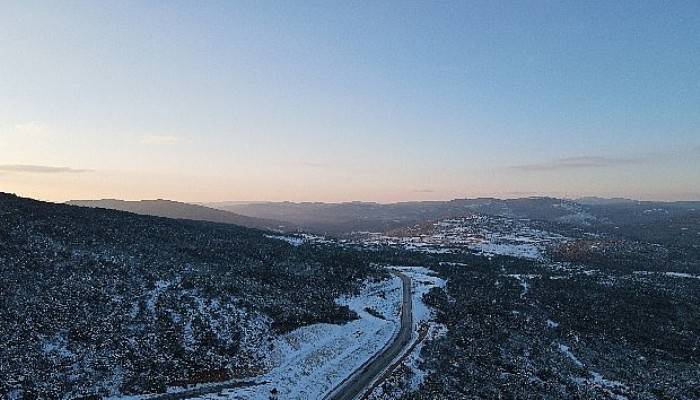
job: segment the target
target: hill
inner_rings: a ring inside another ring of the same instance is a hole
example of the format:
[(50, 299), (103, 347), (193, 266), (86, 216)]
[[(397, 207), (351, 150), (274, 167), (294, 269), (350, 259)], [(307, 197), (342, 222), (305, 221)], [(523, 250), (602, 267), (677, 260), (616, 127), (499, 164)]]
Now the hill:
[(254, 203), (210, 203), (208, 206), (256, 218), (266, 218), (287, 221), (309, 231), (320, 233), (341, 234), (357, 231), (385, 231), (438, 219), (481, 214), (552, 221), (569, 219), (575, 223), (592, 219), (580, 204), (566, 200), (551, 198), (529, 198), (504, 200), (492, 198), (479, 198), (475, 199), (457, 199), (449, 201), (404, 202), (388, 204), (365, 202), (327, 203), (258, 202)]
[(192, 204), (162, 199), (153, 200), (130, 201), (111, 199), (101, 200), (72, 200), (66, 203), (70, 205), (95, 208), (111, 209), (130, 212), (138, 214), (180, 219), (187, 219), (232, 224), (253, 228), (268, 229), (280, 229), (285, 228), (286, 223), (269, 219), (252, 217), (240, 215), (233, 212)]
[(336, 297), (356, 292), (366, 277), (380, 273), (355, 254), (332, 246), (293, 246), (283, 241), (268, 238), (266, 232), (233, 225), (145, 216), (118, 211), (41, 202), (0, 193), (0, 362), (0, 398), (79, 398), (162, 392), (169, 386), (259, 375), (268, 365), (270, 338), (300, 326), (320, 322), (339, 323), (356, 317), (347, 307), (335, 304)]
[(616, 226), (641, 223), (652, 220), (665, 220), (668, 215), (682, 219), (700, 209), (700, 202), (665, 202), (637, 201), (622, 199), (584, 198), (580, 200), (573, 200), (544, 197), (514, 199), (479, 198), (473, 199), (457, 199), (445, 201), (404, 202), (385, 204), (365, 202), (326, 203), (312, 202), (295, 203), (291, 202), (236, 202), (208, 203), (207, 206), (255, 218), (279, 220), (311, 232), (326, 234), (346, 234), (360, 231), (385, 232), (442, 219), (484, 215), (509, 218), (537, 220), (555, 224), (579, 227), (600, 227), (608, 230)]

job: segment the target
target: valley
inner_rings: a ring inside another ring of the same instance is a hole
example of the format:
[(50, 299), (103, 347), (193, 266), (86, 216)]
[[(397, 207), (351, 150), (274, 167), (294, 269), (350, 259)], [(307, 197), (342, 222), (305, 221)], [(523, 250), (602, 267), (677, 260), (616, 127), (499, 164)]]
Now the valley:
[[(533, 199), (529, 208), (520, 200), (515, 209), (482, 205), (461, 213), (375, 231), (352, 231), (330, 235), (295, 230), (257, 230), (227, 224), (139, 215), (118, 211), (44, 203), (3, 194), (1, 200), (2, 329), (1, 391), (8, 398), (108, 398), (116, 400), (203, 398), (260, 399), (352, 398), (375, 399), (491, 398), (503, 395), (627, 399), (696, 398), (700, 310), (700, 265), (695, 242), (678, 240), (699, 233), (697, 225), (676, 223), (697, 218), (694, 206), (669, 204), (668, 213), (636, 204), (625, 210), (574, 205), (557, 200)], [(648, 224), (663, 225), (681, 235), (656, 237), (654, 242), (644, 241)]]

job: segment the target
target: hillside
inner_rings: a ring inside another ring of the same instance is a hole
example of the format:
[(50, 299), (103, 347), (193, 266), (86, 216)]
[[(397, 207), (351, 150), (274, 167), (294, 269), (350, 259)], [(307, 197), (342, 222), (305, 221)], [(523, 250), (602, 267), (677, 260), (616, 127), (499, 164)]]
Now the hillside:
[(180, 219), (187, 219), (232, 224), (253, 228), (268, 229), (275, 229), (284, 228), (287, 223), (264, 218), (260, 218), (245, 216), (228, 211), (198, 205), (161, 199), (153, 200), (130, 201), (111, 199), (102, 200), (70, 200), (67, 204), (76, 206), (111, 209), (130, 212), (138, 214)]
[(277, 334), (317, 322), (343, 322), (355, 318), (354, 313), (334, 301), (338, 296), (356, 292), (366, 277), (379, 274), (355, 254), (335, 247), (292, 246), (281, 240), (268, 239), (265, 232), (231, 225), (143, 216), (119, 211), (46, 203), (0, 193), (0, 381), (0, 398), (68, 398), (161, 392), (168, 386), (255, 376), (267, 369), (270, 340)]

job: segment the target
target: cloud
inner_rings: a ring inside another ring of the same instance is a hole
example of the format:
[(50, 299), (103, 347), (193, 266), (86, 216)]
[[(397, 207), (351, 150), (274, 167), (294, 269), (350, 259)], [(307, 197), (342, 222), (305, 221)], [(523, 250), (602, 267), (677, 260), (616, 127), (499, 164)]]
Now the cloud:
[(0, 165), (0, 172), (34, 173), (79, 173), (90, 172), (93, 170), (85, 169), (77, 169), (66, 167), (43, 166), (39, 165), (29, 165), (11, 164), (9, 165)]
[(508, 167), (506, 169), (524, 171), (545, 171), (575, 169), (596, 168), (609, 167), (642, 163), (651, 159), (651, 157), (623, 158), (616, 158), (592, 156), (583, 156), (579, 157), (573, 157), (563, 158), (547, 162), (518, 165)]
[(165, 135), (147, 135), (140, 138), (140, 143), (144, 144), (153, 145), (170, 145), (179, 143), (183, 141), (183, 139), (179, 137), (175, 136)]
[(645, 154), (634, 157), (614, 157), (592, 156), (585, 156), (562, 158), (546, 162), (529, 164), (517, 165), (506, 167), (507, 170), (524, 171), (549, 171), (614, 167), (627, 165), (648, 164), (666, 162), (678, 158), (692, 158), (700, 156), (700, 146), (690, 146), (688, 149), (679, 151), (658, 152)]

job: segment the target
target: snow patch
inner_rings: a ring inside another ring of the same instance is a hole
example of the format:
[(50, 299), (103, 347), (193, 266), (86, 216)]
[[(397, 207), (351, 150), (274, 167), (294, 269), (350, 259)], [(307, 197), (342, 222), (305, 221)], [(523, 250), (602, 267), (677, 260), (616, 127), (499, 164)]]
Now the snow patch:
[(602, 374), (595, 372), (590, 372), (591, 378), (575, 378), (574, 382), (580, 385), (594, 386), (602, 389), (607, 395), (616, 400), (626, 400), (629, 398), (612, 390), (627, 390), (628, 386), (618, 381), (610, 380), (603, 378)]
[(532, 244), (523, 244), (501, 243), (484, 242), (470, 245), (469, 248), (481, 254), (490, 255), (500, 255), (539, 260), (543, 257), (538, 247)]
[(76, 355), (68, 349), (68, 343), (67, 338), (63, 335), (56, 335), (49, 340), (45, 341), (42, 346), (42, 350), (45, 354), (56, 355), (65, 358), (72, 357)]
[(447, 332), (447, 328), (441, 324), (431, 324), (430, 326), (425, 340), (420, 342), (408, 356), (405, 361), (404, 364), (408, 366), (412, 373), (412, 376), (407, 389), (410, 391), (414, 391), (423, 383), (430, 372), (421, 369), (419, 364), (423, 361), (420, 355), (422, 350), (427, 340), (433, 340), (445, 336)]
[(533, 279), (542, 277), (540, 275), (532, 274), (507, 274), (505, 276), (517, 279), (523, 289), (520, 295), (521, 299), (525, 297), (529, 291), (530, 287), (528, 279)]
[(645, 276), (650, 275), (663, 275), (668, 277), (679, 278), (700, 279), (700, 275), (694, 275), (689, 273), (677, 272), (666, 272), (644, 271), (634, 271), (632, 274)]
[(302, 245), (305, 241), (306, 240), (302, 237), (293, 236), (275, 235), (264, 235), (266, 238), (284, 241), (296, 247)]
[(166, 288), (170, 286), (170, 282), (161, 280), (155, 282), (155, 287), (147, 293), (146, 308), (151, 314), (155, 313), (155, 306), (159, 297), (163, 292)]
[(561, 344), (558, 344), (559, 351), (570, 359), (577, 367), (582, 368), (584, 367), (584, 365), (571, 351), (569, 347), (565, 345), (560, 343)]
[[(614, 392), (613, 390), (624, 390), (628, 389), (628, 386), (618, 381), (605, 379), (602, 374), (594, 371), (590, 371), (590, 378), (577, 377), (572, 379), (575, 383), (581, 385), (583, 384), (600, 388), (613, 399), (620, 400), (627, 400), (626, 396)], [(558, 343), (559, 351), (565, 355), (579, 368), (585, 368), (585, 365), (573, 354), (568, 346)]]
[(694, 275), (687, 273), (671, 272), (667, 272), (663, 274), (670, 277), (679, 278), (683, 278), (700, 279), (700, 275)]

